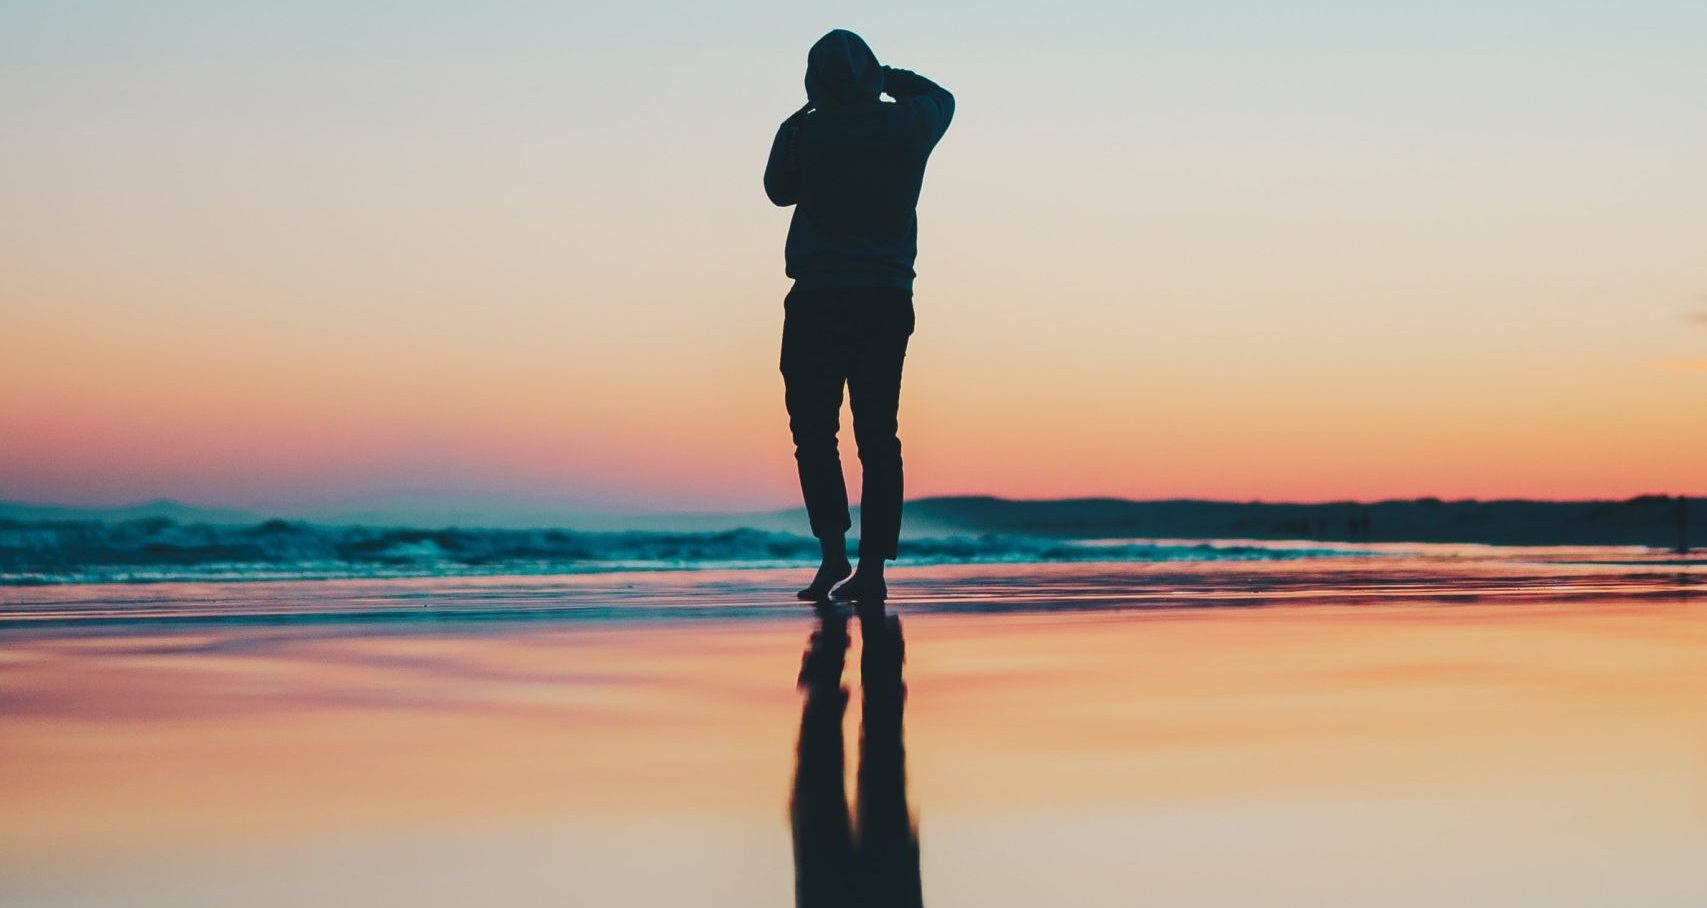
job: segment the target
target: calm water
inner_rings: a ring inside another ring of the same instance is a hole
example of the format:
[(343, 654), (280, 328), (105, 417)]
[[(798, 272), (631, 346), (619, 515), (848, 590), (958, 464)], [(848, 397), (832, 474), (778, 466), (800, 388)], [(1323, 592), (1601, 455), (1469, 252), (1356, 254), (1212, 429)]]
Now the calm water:
[[(0, 591), (0, 903), (8, 905), (794, 905), (797, 871), (807, 887), (843, 872), (904, 879), (912, 855), (926, 905), (1697, 906), (1707, 902), (1707, 603), (1700, 566), (1629, 551), (1460, 549), (1381, 557), (1260, 563), (931, 567), (899, 570), (893, 583), (906, 664), (892, 661), (895, 626), (819, 615), (786, 599), (794, 572), (697, 572), (561, 577), (26, 588)], [(841, 621), (850, 639), (843, 669), (834, 672)], [(820, 639), (802, 690), (802, 657), (814, 632)], [(883, 860), (844, 860), (883, 846)]]

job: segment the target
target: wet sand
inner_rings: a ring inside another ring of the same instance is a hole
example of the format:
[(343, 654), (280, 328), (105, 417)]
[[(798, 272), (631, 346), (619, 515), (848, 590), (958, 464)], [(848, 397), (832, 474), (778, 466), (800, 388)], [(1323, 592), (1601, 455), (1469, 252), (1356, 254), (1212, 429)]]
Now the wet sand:
[[(799, 690), (802, 655), (824, 617), (786, 600), (795, 572), (688, 572), (555, 578), (33, 588), (0, 591), (0, 902), (9, 905), (794, 905), (797, 868), (822, 866), (829, 839), (801, 834), (799, 745), (808, 731), (808, 776), (833, 809), (825, 754), (844, 758), (846, 808), (900, 792), (917, 837), (918, 885), (926, 905), (1698, 906), (1707, 898), (1707, 609), (1699, 567), (1606, 552), (1476, 553), (1255, 564), (998, 566), (898, 569), (889, 610), (905, 639), (904, 700), (863, 654), (876, 624), (851, 618), (845, 669)], [(900, 782), (858, 772), (898, 755)], [(861, 753), (861, 722), (882, 724), (881, 738)]]

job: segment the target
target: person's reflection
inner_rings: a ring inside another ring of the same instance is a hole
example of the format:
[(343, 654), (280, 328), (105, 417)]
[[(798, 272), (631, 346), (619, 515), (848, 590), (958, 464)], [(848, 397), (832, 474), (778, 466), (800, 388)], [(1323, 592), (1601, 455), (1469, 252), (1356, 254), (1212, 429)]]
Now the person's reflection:
[(840, 683), (849, 641), (847, 612), (822, 609), (804, 656), (798, 684), (805, 693), (791, 806), (795, 861), (796, 904), (802, 908), (889, 906), (905, 908), (922, 905), (917, 831), (907, 804), (903, 736), (903, 709), (906, 691), (902, 675), (904, 646), (898, 617), (886, 615), (881, 602), (860, 605), (862, 710), (856, 817), (850, 817), (845, 790), (842, 721), (849, 694)]

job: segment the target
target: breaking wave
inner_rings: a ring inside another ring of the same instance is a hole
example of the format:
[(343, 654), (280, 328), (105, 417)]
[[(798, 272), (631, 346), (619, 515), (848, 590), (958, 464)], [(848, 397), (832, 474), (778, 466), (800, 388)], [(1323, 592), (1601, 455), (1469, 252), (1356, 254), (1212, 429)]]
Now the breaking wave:
[[(565, 529), (393, 528), (318, 525), (277, 519), (246, 526), (187, 524), (160, 518), (112, 523), (0, 520), (0, 586), (81, 583), (541, 574), (793, 566), (815, 562), (819, 545), (811, 537), (750, 529), (709, 532), (579, 532)], [(992, 534), (908, 539), (900, 564), (1243, 561), (1278, 560), (1357, 554), (1344, 549), (1216, 543), (1081, 542), (1016, 535)]]

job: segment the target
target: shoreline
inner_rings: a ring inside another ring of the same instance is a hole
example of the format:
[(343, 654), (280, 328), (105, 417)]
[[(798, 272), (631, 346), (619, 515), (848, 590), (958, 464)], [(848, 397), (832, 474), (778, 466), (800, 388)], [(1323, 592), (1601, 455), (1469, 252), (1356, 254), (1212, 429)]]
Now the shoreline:
[[(1266, 607), (1311, 602), (1366, 604), (1389, 602), (1521, 604), (1532, 601), (1691, 599), (1707, 587), (1703, 561), (1682, 562), (1661, 555), (1635, 560), (1624, 551), (1532, 549), (1495, 552), (1455, 548), (1424, 556), (1412, 554), (1241, 561), (903, 565), (892, 567), (891, 607), (905, 614), (1009, 613)], [(0, 588), (0, 635), (29, 628), (135, 628), (148, 626), (366, 624), (403, 628), (531, 622), (751, 621), (808, 614), (810, 605), (792, 598), (804, 566), (514, 575), (333, 578), (36, 585)]]

